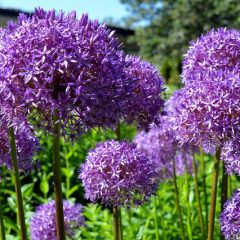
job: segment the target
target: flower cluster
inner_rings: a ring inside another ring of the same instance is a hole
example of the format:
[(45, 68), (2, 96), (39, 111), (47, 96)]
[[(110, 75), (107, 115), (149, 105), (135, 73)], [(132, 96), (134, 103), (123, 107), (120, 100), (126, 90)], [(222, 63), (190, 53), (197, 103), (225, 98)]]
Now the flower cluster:
[(220, 217), (220, 221), (221, 231), (224, 236), (226, 240), (235, 240), (239, 239), (240, 235), (240, 189), (237, 189), (233, 194), (231, 198), (226, 202), (224, 206), (224, 210), (222, 212)]
[(182, 89), (176, 92), (173, 97), (173, 107), (171, 108), (172, 122), (178, 133), (178, 139), (182, 142), (192, 141), (199, 145), (203, 145), (206, 150), (214, 146), (218, 147), (223, 145), (223, 143), (232, 139), (239, 135), (240, 123), (239, 125), (240, 115), (239, 107), (240, 101), (240, 86), (239, 82), (240, 72), (239, 64), (240, 56), (240, 31), (234, 30), (219, 29), (213, 30), (193, 43), (184, 60), (182, 78), (186, 86)]
[(192, 162), (193, 158), (192, 155), (194, 150), (189, 144), (185, 144), (182, 146), (180, 146), (176, 138), (175, 133), (169, 121), (169, 116), (159, 116), (160, 127), (153, 124), (148, 132), (141, 132), (136, 135), (134, 141), (139, 149), (143, 151), (150, 160), (157, 166), (156, 171), (160, 179), (162, 180), (173, 177), (173, 159), (175, 160), (176, 166), (176, 174), (179, 175), (183, 174), (187, 168), (189, 173), (192, 173)]
[(163, 106), (163, 101), (161, 98), (161, 94), (163, 91), (163, 80), (160, 75), (158, 70), (154, 66), (147, 62), (143, 61), (138, 57), (134, 56), (126, 56), (126, 73), (131, 79), (134, 83), (133, 89), (126, 100), (125, 98), (123, 109), (124, 113), (123, 113), (125, 121), (128, 123), (136, 122), (140, 128), (147, 128), (150, 123), (156, 121), (159, 113)]
[[(56, 216), (55, 209), (55, 200), (50, 202), (39, 206), (30, 221), (30, 226), (31, 240), (57, 240), (56, 219), (55, 214)], [(82, 215), (81, 216), (82, 207), (79, 203), (74, 205), (69, 202), (65, 200), (63, 203), (64, 216), (65, 226), (66, 235), (71, 239), (75, 239), (74, 237), (77, 231), (80, 227), (84, 225), (84, 219)]]
[(78, 21), (76, 17), (76, 13), (72, 12), (66, 15), (61, 12), (57, 14), (55, 10), (47, 11), (36, 9), (34, 15), (29, 17), (21, 13), (16, 23), (10, 22), (2, 35), (2, 44), (0, 51), (0, 76), (3, 81), (0, 88), (2, 103), (6, 105), (6, 101), (10, 101), (17, 107), (23, 107), (35, 122), (39, 126), (51, 131), (53, 124), (52, 116), (57, 114), (61, 120), (63, 134), (68, 130), (73, 136), (75, 132), (79, 134), (92, 127), (114, 127), (120, 120), (120, 100), (126, 98), (130, 90), (130, 81), (125, 72), (125, 56), (120, 50), (118, 42), (111, 31), (107, 29), (105, 25), (101, 25), (96, 21), (89, 20), (87, 15), (83, 15)]
[(99, 200), (104, 204), (111, 206), (128, 206), (135, 203), (137, 205), (142, 203), (156, 191), (157, 184), (156, 179), (157, 175), (155, 171), (155, 165), (145, 157), (141, 151), (137, 149), (135, 144), (124, 142), (111, 141), (102, 142), (98, 144), (95, 149), (91, 150), (88, 154), (86, 161), (81, 167), (79, 177), (82, 181), (85, 191), (85, 197), (93, 202)]

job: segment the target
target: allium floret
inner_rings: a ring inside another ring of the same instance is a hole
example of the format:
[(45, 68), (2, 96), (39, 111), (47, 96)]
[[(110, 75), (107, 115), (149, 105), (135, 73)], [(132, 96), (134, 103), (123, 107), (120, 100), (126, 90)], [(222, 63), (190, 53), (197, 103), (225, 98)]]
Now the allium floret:
[(240, 189), (236, 189), (231, 198), (224, 204), (224, 209), (221, 214), (220, 217), (220, 221), (221, 231), (224, 236), (226, 240), (235, 240), (239, 239), (240, 235)]
[[(32, 217), (30, 221), (30, 226), (31, 240), (57, 240), (56, 218), (55, 205), (55, 201), (51, 201), (51, 202), (38, 206), (37, 210)], [(74, 236), (81, 226), (84, 226), (85, 222), (81, 212), (82, 212), (82, 204), (73, 204), (68, 201), (64, 200), (63, 203), (65, 230), (67, 237), (74, 240), (75, 238)]]
[(93, 202), (100, 200), (103, 204), (111, 206), (129, 206), (132, 204), (138, 205), (142, 203), (155, 193), (157, 187), (155, 165), (145, 157), (145, 155), (138, 149), (137, 149), (135, 144), (126, 142), (125, 141), (121, 142), (111, 140), (105, 142), (99, 143), (96, 148), (89, 151), (86, 161), (81, 167), (79, 177), (82, 181), (85, 191), (85, 197)]
[(78, 21), (75, 11), (67, 14), (53, 10), (48, 12), (38, 8), (31, 17), (21, 14), (16, 23), (10, 21), (3, 37), (3, 41), (0, 51), (0, 75), (3, 80), (0, 90), (2, 99), (14, 102), (16, 106), (23, 106), (40, 128), (52, 131), (53, 122), (52, 116), (57, 113), (61, 121), (63, 135), (67, 132), (72, 136), (76, 133), (80, 134), (91, 127), (113, 127), (120, 122), (120, 99), (127, 97), (129, 90), (129, 82), (124, 70), (125, 64), (125, 56), (119, 47), (119, 43), (111, 31), (107, 29), (105, 25), (101, 25), (96, 21), (89, 20), (88, 15), (83, 15)]

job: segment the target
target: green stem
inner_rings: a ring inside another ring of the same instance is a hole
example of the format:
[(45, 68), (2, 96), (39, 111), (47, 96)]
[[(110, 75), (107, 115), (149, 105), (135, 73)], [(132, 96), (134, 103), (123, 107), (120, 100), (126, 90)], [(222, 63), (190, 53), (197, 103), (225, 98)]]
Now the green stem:
[(206, 168), (204, 158), (204, 152), (202, 148), (200, 148), (200, 159), (202, 171), (202, 175), (203, 187), (204, 197), (205, 213), (205, 217), (206, 231), (208, 228), (208, 203), (206, 183)]
[(176, 203), (179, 217), (180, 223), (181, 232), (181, 236), (182, 240), (185, 240), (184, 228), (183, 223), (182, 214), (180, 206), (180, 203), (178, 189), (177, 184), (176, 173), (175, 160), (174, 158), (172, 159), (173, 165), (173, 178), (175, 190)]
[(213, 240), (214, 238), (214, 233), (215, 215), (216, 207), (217, 189), (217, 184), (218, 178), (219, 166), (221, 150), (219, 148), (216, 152), (216, 153), (213, 170), (212, 184), (211, 197), (210, 210), (209, 217), (208, 234), (208, 240)]
[(200, 197), (200, 194), (198, 186), (198, 173), (196, 163), (194, 158), (193, 156), (192, 166), (193, 164), (194, 175), (195, 191), (197, 203), (198, 211), (199, 222), (200, 224), (202, 235), (202, 239), (205, 240), (205, 236), (204, 223), (202, 213)]
[[(120, 240), (123, 240), (123, 232), (122, 221), (121, 210), (119, 207), (119, 228), (120, 236)], [(116, 140), (119, 141), (121, 140), (121, 136), (120, 123), (116, 128), (115, 132), (116, 134)]]
[(231, 175), (229, 175), (228, 178), (228, 196), (229, 198), (232, 194), (232, 182)]
[(121, 235), (120, 230), (120, 221), (119, 208), (115, 207), (113, 207), (113, 232), (114, 240), (120, 240)]
[(4, 223), (3, 216), (2, 207), (0, 202), (0, 240), (6, 240), (5, 235)]
[[(222, 181), (221, 198), (221, 211), (223, 211), (225, 202), (227, 201), (228, 187), (228, 174), (226, 172), (226, 168), (224, 162), (222, 162)], [(225, 238), (221, 233), (220, 231), (221, 238), (219, 239), (224, 240)]]
[(120, 236), (120, 240), (123, 240), (123, 230), (122, 221), (122, 217), (121, 208), (119, 208), (119, 218), (120, 222), (119, 226)]
[(66, 238), (65, 236), (64, 219), (63, 205), (62, 198), (61, 177), (60, 155), (60, 123), (57, 113), (53, 118), (54, 122), (53, 143), (53, 174), (54, 184), (55, 200), (56, 216), (56, 220), (57, 234), (58, 240), (65, 240)]
[(185, 169), (185, 174), (186, 190), (186, 196), (187, 212), (188, 223), (189, 227), (188, 230), (189, 240), (192, 240), (193, 236), (192, 235), (192, 230), (191, 215), (191, 211), (189, 201), (189, 178), (187, 166), (186, 159), (184, 159)]
[(154, 196), (154, 210), (155, 214), (154, 218), (155, 222), (155, 228), (156, 240), (159, 240), (159, 231), (158, 224), (157, 209), (157, 198), (158, 197)]
[(12, 163), (13, 169), (13, 173), (14, 183), (15, 187), (17, 204), (18, 210), (18, 216), (20, 227), (20, 235), (22, 240), (26, 240), (27, 238), (25, 220), (24, 211), (22, 195), (21, 190), (20, 177), (18, 164), (17, 157), (17, 151), (16, 147), (15, 136), (13, 127), (10, 127), (9, 130), (9, 134), (11, 150)]

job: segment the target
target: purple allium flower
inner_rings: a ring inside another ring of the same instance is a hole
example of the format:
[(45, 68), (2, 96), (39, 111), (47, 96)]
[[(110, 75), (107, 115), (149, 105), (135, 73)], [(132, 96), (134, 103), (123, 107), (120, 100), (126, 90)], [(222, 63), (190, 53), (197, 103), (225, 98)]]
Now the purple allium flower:
[(139, 149), (143, 151), (150, 160), (157, 166), (156, 171), (160, 179), (162, 180), (173, 177), (173, 164), (172, 160), (175, 159), (176, 169), (176, 174), (180, 175), (184, 173), (187, 167), (188, 173), (193, 173), (192, 168), (193, 152), (193, 148), (189, 144), (185, 144), (181, 147), (179, 143), (176, 138), (175, 133), (169, 121), (168, 116), (159, 116), (160, 127), (153, 124), (148, 132), (141, 132), (136, 135), (134, 141)]
[(126, 142), (120, 142), (112, 140), (97, 144), (96, 148), (89, 151), (86, 161), (81, 167), (79, 177), (82, 181), (85, 189), (85, 197), (93, 202), (100, 200), (104, 204), (111, 206), (130, 206), (132, 203), (137, 205), (142, 203), (155, 192), (157, 187), (155, 165), (145, 157), (145, 156), (141, 151), (137, 149), (135, 144)]
[(221, 214), (220, 217), (220, 221), (221, 231), (224, 236), (226, 240), (235, 240), (239, 239), (240, 235), (240, 189), (236, 189), (231, 198), (224, 204), (224, 209)]
[(101, 25), (96, 21), (90, 21), (85, 14), (77, 21), (75, 11), (66, 15), (61, 12), (57, 15), (55, 10), (45, 11), (39, 7), (31, 17), (21, 14), (16, 23), (10, 22), (3, 36), (3, 43), (0, 49), (0, 75), (3, 80), (0, 91), (3, 101), (12, 101), (16, 107), (23, 106), (40, 127), (52, 131), (53, 122), (52, 117), (56, 112), (61, 120), (63, 135), (68, 131), (72, 136), (76, 133), (80, 134), (91, 127), (113, 127), (120, 122), (120, 100), (127, 96), (130, 88), (128, 78), (124, 70), (125, 64), (125, 56), (119, 47), (119, 43), (111, 31), (107, 29), (105, 25)]
[(226, 172), (229, 174), (233, 174), (237, 173), (240, 177), (240, 145), (239, 138), (235, 138), (234, 140), (226, 142), (223, 146), (221, 155), (221, 159), (224, 161), (226, 169)]
[(191, 43), (191, 45), (184, 59), (183, 64), (183, 68), (182, 79), (185, 84), (190, 84), (199, 81), (211, 80), (209, 77), (208, 72), (228, 71), (233, 72), (240, 73), (240, 31), (231, 29), (221, 28), (214, 30), (214, 29), (210, 31), (206, 34), (201, 36), (197, 41)]
[(223, 143), (233, 138), (239, 134), (240, 124), (240, 110), (239, 106), (240, 100), (240, 31), (236, 30), (219, 29), (213, 30), (204, 35), (191, 45), (190, 49), (186, 55), (183, 65), (182, 81), (187, 85), (182, 89), (176, 92), (173, 97), (172, 116), (173, 123), (177, 132), (178, 137), (181, 142), (192, 141), (199, 145), (203, 145), (204, 149), (215, 147), (221, 147)]
[[(25, 121), (21, 119), (18, 119), (18, 122), (14, 121), (13, 126), (15, 134), (15, 138), (17, 150), (17, 158), (20, 172), (27, 173), (32, 168), (33, 164), (33, 156), (38, 152), (39, 148), (39, 143), (37, 139), (34, 135), (34, 133), (30, 125)], [(9, 137), (8, 126), (7, 122), (2, 119), (0, 121), (0, 128), (1, 132), (0, 139), (0, 166), (5, 166), (10, 169), (12, 168), (12, 163), (10, 143)]]
[(212, 148), (212, 146), (221, 147), (223, 143), (230, 140), (239, 134), (240, 124), (240, 81), (239, 83), (240, 74), (233, 72), (219, 70), (216, 72), (208, 73), (208, 80), (195, 82), (187, 85), (179, 91), (176, 91), (172, 97), (172, 103), (169, 111), (171, 112), (171, 120), (175, 130), (176, 130), (178, 139), (183, 143), (188, 141), (192, 141), (199, 145), (203, 145), (204, 149)]
[(124, 112), (124, 118), (127, 123), (131, 123), (134, 121), (136, 121), (139, 127), (146, 128), (151, 122), (155, 122), (161, 109), (163, 108), (163, 101), (161, 97), (161, 93), (163, 92), (163, 80), (158, 70), (154, 66), (147, 62), (143, 61), (138, 57), (134, 56), (126, 56), (126, 70), (127, 76), (129, 76), (135, 84), (128, 98), (124, 101), (125, 106), (123, 106)]
[[(56, 220), (55, 205), (55, 200), (50, 202), (39, 206), (30, 221), (30, 226), (31, 240), (57, 240)], [(75, 239), (74, 237), (79, 228), (84, 225), (84, 219), (81, 213), (82, 209), (82, 204), (76, 204), (74, 205), (69, 202), (65, 200), (63, 203), (64, 216), (65, 226), (65, 231), (67, 236), (71, 239)]]

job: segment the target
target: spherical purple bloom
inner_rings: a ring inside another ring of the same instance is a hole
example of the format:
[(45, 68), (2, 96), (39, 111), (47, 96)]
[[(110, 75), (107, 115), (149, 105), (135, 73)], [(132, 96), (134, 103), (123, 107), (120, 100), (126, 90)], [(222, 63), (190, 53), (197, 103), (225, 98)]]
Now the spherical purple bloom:
[(134, 81), (134, 85), (129, 96), (125, 100), (123, 108), (124, 110), (124, 120), (128, 123), (136, 122), (140, 128), (146, 128), (151, 122), (155, 122), (157, 120), (159, 112), (163, 107), (163, 101), (161, 97), (161, 93), (163, 92), (163, 84), (164, 82), (158, 70), (154, 66), (147, 62), (143, 61), (138, 57), (134, 56), (126, 56), (126, 75)]
[(156, 178), (155, 165), (145, 157), (145, 156), (141, 151), (137, 149), (135, 144), (126, 142), (120, 142), (112, 140), (97, 144), (96, 148), (91, 150), (88, 154), (86, 161), (81, 167), (79, 177), (82, 181), (85, 191), (85, 197), (93, 202), (100, 200), (104, 204), (111, 206), (130, 206), (132, 203), (137, 205), (142, 203), (153, 194), (155, 193), (157, 185)]
[(219, 29), (213, 30), (204, 35), (191, 45), (190, 49), (186, 55), (183, 65), (182, 81), (187, 85), (182, 89), (176, 92), (173, 97), (172, 116), (172, 122), (175, 127), (179, 140), (182, 142), (192, 141), (199, 145), (203, 145), (206, 150), (213, 147), (221, 147), (226, 142), (232, 139), (239, 134), (240, 124), (240, 110), (239, 106), (240, 102), (240, 84), (239, 80), (240, 76), (240, 31), (236, 30)]
[(233, 72), (219, 70), (208, 74), (208, 80), (203, 81), (197, 81), (191, 84), (189, 84), (180, 90), (175, 92), (172, 98), (172, 105), (170, 110), (171, 114), (171, 120), (175, 130), (176, 130), (178, 139), (183, 143), (189, 141), (195, 142), (198, 145), (202, 145), (206, 149), (212, 148), (212, 146), (221, 147), (223, 143), (232, 139), (239, 135), (240, 123), (240, 81), (239, 83), (240, 74)]
[(224, 208), (220, 216), (220, 221), (221, 231), (224, 236), (226, 240), (235, 240), (239, 239), (240, 235), (240, 189), (236, 189), (231, 198), (225, 203)]
[(175, 160), (176, 168), (176, 175), (182, 175), (185, 171), (187, 169), (189, 173), (192, 173), (193, 148), (191, 148), (189, 144), (184, 144), (182, 147), (177, 140), (174, 132), (170, 122), (168, 116), (160, 116), (159, 118), (160, 126), (152, 125), (148, 132), (141, 132), (136, 135), (134, 141), (139, 149), (143, 151), (150, 160), (157, 166), (156, 169), (159, 178), (162, 180), (173, 177), (173, 159)]
[(89, 20), (87, 15), (83, 15), (78, 21), (75, 11), (65, 15), (61, 11), (58, 15), (55, 10), (45, 11), (39, 7), (31, 17), (21, 14), (16, 23), (10, 22), (3, 37), (3, 44), (0, 49), (0, 76), (3, 80), (0, 91), (2, 95), (1, 99), (14, 102), (17, 107), (21, 106), (25, 108), (32, 119), (42, 128), (52, 131), (53, 124), (52, 115), (59, 115), (63, 134), (69, 131), (72, 136), (76, 133), (80, 134), (91, 127), (113, 127), (119, 123), (121, 100), (128, 96), (130, 81), (125, 72), (125, 56), (119, 47), (119, 43), (111, 31), (107, 29), (105, 25), (101, 25), (96, 21)]
[[(51, 201), (51, 202), (41, 205), (37, 208), (35, 213), (32, 217), (30, 221), (30, 226), (31, 240), (57, 240), (56, 220), (55, 205), (55, 201)], [(79, 228), (84, 225), (84, 219), (81, 213), (82, 209), (82, 204), (74, 204), (74, 205), (69, 202), (65, 200), (63, 203), (65, 230), (67, 237), (71, 239), (75, 239), (74, 237)]]
[(209, 80), (208, 72), (218, 72), (218, 70), (223, 71), (227, 70), (231, 72), (235, 72), (240, 73), (240, 31), (232, 29), (221, 28), (214, 30), (214, 29), (210, 31), (206, 34), (201, 36), (197, 41), (193, 41), (184, 59), (183, 64), (183, 68), (182, 79), (185, 84), (189, 84), (194, 83), (197, 81), (202, 81)]
[[(33, 156), (38, 152), (39, 148), (39, 143), (37, 139), (34, 135), (33, 129), (31, 127), (27, 122), (21, 119), (15, 119), (12, 123), (14, 129), (17, 152), (18, 165), (20, 172), (26, 173), (32, 169), (33, 165)], [(9, 136), (9, 127), (8, 122), (1, 118), (0, 123), (0, 128), (1, 132), (0, 139), (0, 166), (4, 166), (8, 168), (8, 169), (12, 169), (12, 163), (11, 150)]]

